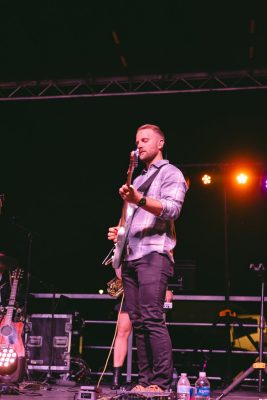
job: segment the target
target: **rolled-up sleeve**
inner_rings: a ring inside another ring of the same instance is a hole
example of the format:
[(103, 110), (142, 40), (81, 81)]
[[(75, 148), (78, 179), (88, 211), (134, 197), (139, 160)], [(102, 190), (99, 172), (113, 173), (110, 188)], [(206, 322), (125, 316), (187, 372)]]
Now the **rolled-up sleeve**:
[(160, 197), (159, 200), (162, 204), (163, 209), (159, 217), (165, 220), (174, 220), (178, 218), (180, 214), (184, 200), (188, 187), (184, 177), (182, 173), (179, 169), (171, 165), (166, 169), (166, 173), (162, 176)]

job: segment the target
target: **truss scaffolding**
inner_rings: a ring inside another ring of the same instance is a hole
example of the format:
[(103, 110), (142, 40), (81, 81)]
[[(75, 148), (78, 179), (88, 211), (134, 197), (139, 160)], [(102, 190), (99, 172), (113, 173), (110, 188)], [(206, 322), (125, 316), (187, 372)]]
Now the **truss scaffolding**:
[(17, 100), (63, 99), (70, 98), (97, 97), (104, 96), (123, 96), (146, 95), (169, 94), (211, 92), (230, 91), (253, 90), (267, 89), (267, 69), (252, 70), (224, 71), (214, 73), (202, 72), (197, 73), (161, 74), (126, 76), (73, 79), (37, 80), (14, 82), (0, 82), (0, 101)]

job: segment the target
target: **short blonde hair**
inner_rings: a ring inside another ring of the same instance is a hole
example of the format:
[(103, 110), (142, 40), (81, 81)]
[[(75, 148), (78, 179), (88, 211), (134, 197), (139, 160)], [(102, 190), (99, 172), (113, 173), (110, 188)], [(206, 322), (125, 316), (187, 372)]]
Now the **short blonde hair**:
[(165, 136), (163, 132), (159, 126), (151, 124), (145, 124), (141, 126), (137, 129), (137, 133), (138, 132), (141, 130), (146, 129), (150, 129), (154, 131), (155, 133), (159, 134), (162, 138), (163, 139), (165, 140)]

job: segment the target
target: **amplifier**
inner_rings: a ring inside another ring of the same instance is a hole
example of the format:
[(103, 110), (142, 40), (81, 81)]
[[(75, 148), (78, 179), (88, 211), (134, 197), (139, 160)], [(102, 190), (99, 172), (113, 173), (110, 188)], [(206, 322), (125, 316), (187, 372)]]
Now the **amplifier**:
[(192, 292), (195, 290), (196, 276), (196, 268), (197, 268), (195, 260), (179, 260), (175, 263), (174, 270), (174, 276), (169, 279), (168, 288), (173, 291), (174, 294), (179, 294), (182, 292)]
[(70, 355), (71, 345), (72, 323), (72, 314), (31, 314), (26, 318), (25, 342), (25, 346), (27, 362), (27, 366), (29, 370), (39, 370), (66, 371), (70, 371)]

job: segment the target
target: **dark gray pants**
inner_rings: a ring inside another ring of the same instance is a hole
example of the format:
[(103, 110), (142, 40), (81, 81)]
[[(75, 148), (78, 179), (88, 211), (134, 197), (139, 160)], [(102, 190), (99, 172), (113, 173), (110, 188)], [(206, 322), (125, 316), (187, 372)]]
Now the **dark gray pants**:
[(138, 362), (139, 384), (146, 386), (153, 384), (159, 385), (162, 389), (167, 389), (171, 386), (173, 368), (172, 351), (172, 345), (167, 327), (165, 323), (163, 308), (166, 291), (169, 277), (173, 275), (173, 265), (170, 259), (165, 255), (154, 252), (140, 259), (123, 263), (122, 271), (122, 275), (126, 306), (133, 325), (136, 341)]

